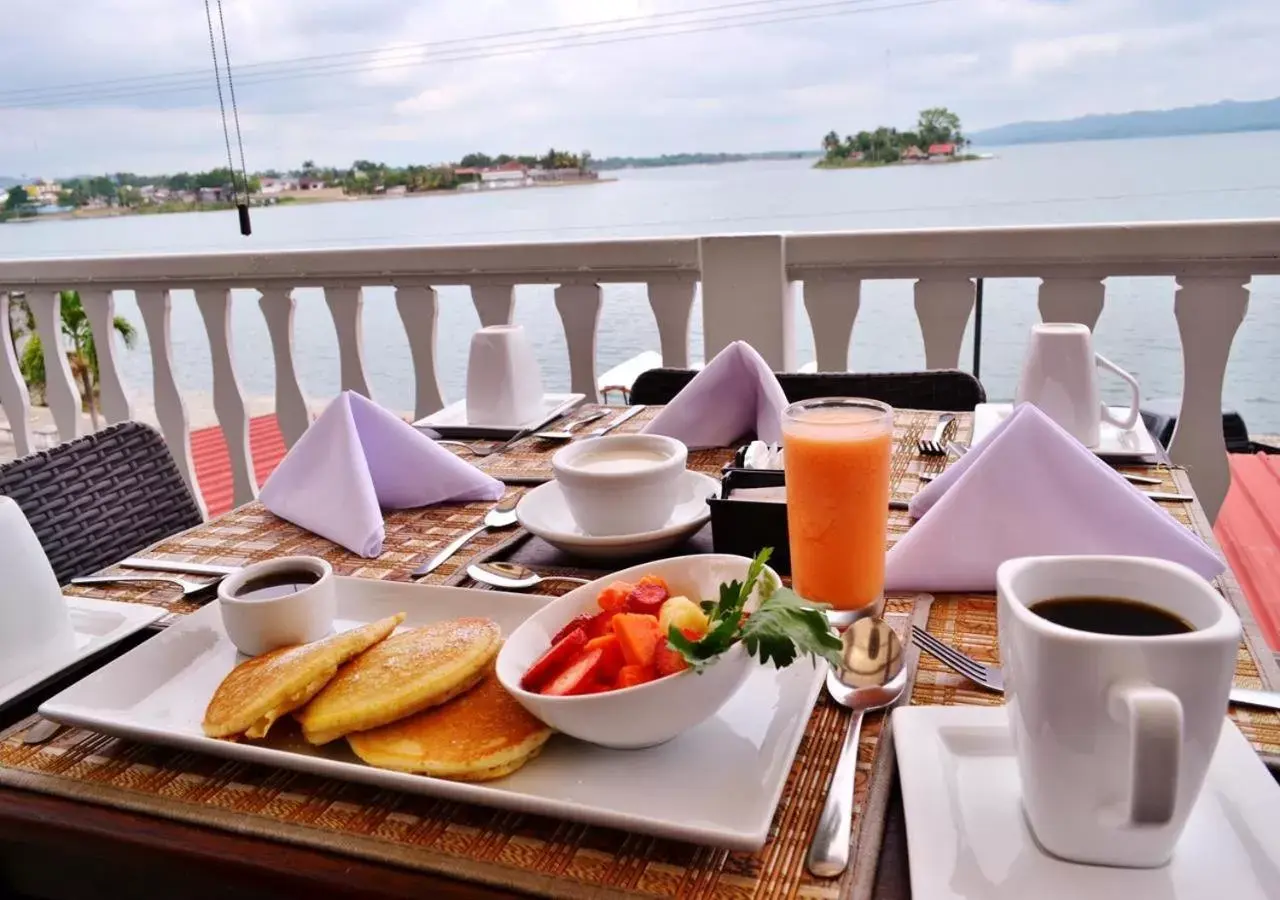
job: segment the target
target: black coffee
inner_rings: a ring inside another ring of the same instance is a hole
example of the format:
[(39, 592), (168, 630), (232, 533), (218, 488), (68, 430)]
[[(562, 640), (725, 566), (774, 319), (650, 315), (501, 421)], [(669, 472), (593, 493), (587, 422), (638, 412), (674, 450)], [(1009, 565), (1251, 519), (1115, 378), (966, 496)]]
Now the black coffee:
[(247, 580), (232, 595), (238, 600), (263, 600), (281, 597), (298, 592), (318, 582), (321, 576), (313, 571), (299, 569), (266, 574)]
[(1049, 599), (1032, 604), (1029, 608), (1038, 615), (1058, 625), (1086, 632), (1127, 636), (1161, 636), (1181, 634), (1194, 630), (1191, 625), (1176, 615), (1147, 603), (1119, 597), (1091, 596), (1070, 596)]

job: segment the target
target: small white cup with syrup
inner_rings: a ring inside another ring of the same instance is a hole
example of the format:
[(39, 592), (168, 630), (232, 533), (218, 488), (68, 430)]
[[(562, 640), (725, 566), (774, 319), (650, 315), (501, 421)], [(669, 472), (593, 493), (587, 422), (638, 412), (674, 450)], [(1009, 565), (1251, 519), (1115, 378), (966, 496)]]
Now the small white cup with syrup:
[(664, 435), (628, 434), (589, 439), (571, 443), (556, 453), (552, 460), (553, 472), (576, 524), (588, 535), (611, 536), (645, 533), (659, 529), (669, 520), (679, 498), (680, 480), (686, 465), (688, 448), (681, 442)]
[(525, 425), (535, 419), (542, 411), (543, 389), (541, 374), (533, 350), (521, 325), (500, 325), (481, 328), (472, 336), (466, 382), (466, 416), (468, 426), (517, 427)]
[(219, 584), (217, 593), (223, 624), (229, 638), (242, 654), (256, 656), (284, 646), (308, 643), (325, 637), (331, 633), (336, 615), (336, 594), (332, 566), (322, 558), (292, 555), (249, 565), (228, 576)]

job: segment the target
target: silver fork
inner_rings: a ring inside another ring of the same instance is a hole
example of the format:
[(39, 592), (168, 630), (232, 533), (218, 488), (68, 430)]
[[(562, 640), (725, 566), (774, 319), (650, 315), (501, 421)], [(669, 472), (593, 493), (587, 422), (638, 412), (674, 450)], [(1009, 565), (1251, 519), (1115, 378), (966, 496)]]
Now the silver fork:
[[(996, 693), (1004, 693), (1004, 681), (1001, 666), (980, 663), (961, 651), (943, 642), (918, 626), (912, 625), (912, 641), (950, 668), (979, 686)], [(1230, 702), (1237, 705), (1276, 710), (1280, 710), (1280, 693), (1263, 690), (1233, 687), (1229, 695)]]
[(939, 419), (931, 438), (927, 440), (921, 438), (918, 442), (918, 451), (924, 456), (944, 456), (947, 452), (946, 445), (948, 433), (954, 433), (956, 416), (950, 413), (944, 413)]
[(981, 663), (938, 639), (928, 632), (918, 626), (912, 625), (912, 638), (915, 643), (947, 666), (976, 684), (990, 691), (1002, 693), (1004, 689), (1003, 675), (999, 666)]
[(75, 585), (84, 585), (107, 584), (141, 582), (163, 582), (180, 586), (184, 597), (216, 588), (222, 577), (206, 583), (195, 582), (169, 575), (157, 574), (155, 575), (118, 575), (79, 577), (71, 579), (71, 583)]

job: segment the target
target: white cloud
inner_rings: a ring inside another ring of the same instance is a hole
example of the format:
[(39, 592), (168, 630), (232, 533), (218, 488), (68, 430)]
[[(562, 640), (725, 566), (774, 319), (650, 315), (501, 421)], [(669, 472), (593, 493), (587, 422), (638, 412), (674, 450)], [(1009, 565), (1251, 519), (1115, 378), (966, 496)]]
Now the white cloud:
[[(296, 167), (304, 157), (335, 164), (366, 157), (397, 163), (454, 159), (471, 150), (530, 152), (552, 145), (591, 149), (597, 156), (704, 150), (758, 150), (813, 146), (832, 127), (843, 133), (882, 124), (908, 125), (924, 106), (944, 104), (958, 111), (969, 130), (1011, 121), (1275, 95), (1280, 79), (1275, 47), (1280, 36), (1280, 3), (1270, 0), (958, 0), (911, 6), (904, 0), (872, 0), (843, 7), (844, 15), (635, 40), (642, 32), (602, 35), (606, 29), (742, 13), (746, 6), (604, 27), (603, 22), (725, 5), (725, 0), (223, 0), (249, 167)], [(43, 5), (23, 2), (0, 20), (0, 174), (69, 174), (93, 171), (167, 171), (215, 166), (225, 154), (207, 55), (209, 38), (200, 6), (178, 8), (169, 0), (59, 0), (57, 45), (75, 52), (55, 53), (29, 35), (47, 32)], [(597, 45), (553, 49), (545, 29), (586, 24)], [(786, 6), (811, 6), (810, 0), (770, 0), (773, 18)], [(321, 57), (281, 69), (273, 61)], [(176, 72), (189, 90), (171, 93)]]
[(1082, 34), (1044, 40), (1035, 40), (1019, 43), (1012, 50), (1011, 66), (1013, 75), (1017, 78), (1032, 78), (1044, 72), (1064, 69), (1088, 63), (1091, 57), (1114, 57), (1126, 48), (1126, 39), (1122, 34), (1114, 33)]

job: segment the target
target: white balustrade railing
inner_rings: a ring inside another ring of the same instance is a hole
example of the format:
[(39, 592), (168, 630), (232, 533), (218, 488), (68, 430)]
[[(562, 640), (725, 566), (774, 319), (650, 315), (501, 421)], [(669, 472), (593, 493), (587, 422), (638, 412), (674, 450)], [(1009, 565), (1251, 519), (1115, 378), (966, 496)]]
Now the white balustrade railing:
[[(706, 358), (736, 339), (749, 340), (777, 370), (795, 369), (794, 284), (802, 282), (820, 372), (845, 370), (864, 279), (910, 279), (928, 368), (957, 368), (962, 338), (974, 305), (973, 278), (1038, 277), (1041, 318), (1095, 325), (1106, 301), (1104, 278), (1158, 274), (1178, 279), (1174, 307), (1183, 347), (1184, 381), (1182, 408), (1170, 452), (1175, 462), (1186, 464), (1205, 508), (1215, 516), (1230, 480), (1220, 422), (1222, 384), (1232, 341), (1247, 307), (1250, 278), (1280, 273), (1280, 221), (1263, 221), (725, 236), (570, 243), (421, 248), (413, 247), (16, 261), (0, 261), (0, 291), (25, 291), (45, 349), (48, 400), (62, 439), (78, 436), (81, 396), (61, 349), (57, 290), (79, 289), (99, 348), (103, 416), (111, 423), (131, 416), (110, 337), (114, 291), (134, 291), (151, 344), (156, 415), (184, 477), (195, 487), (187, 413), (173, 373), (169, 329), (170, 291), (192, 289), (210, 338), (215, 410), (230, 449), (236, 502), (256, 496), (246, 400), (237, 376), (229, 318), (231, 289), (257, 289), (275, 360), (277, 414), (286, 442), (292, 445), (307, 427), (310, 414), (296, 374), (292, 332), (295, 288), (321, 287), (337, 333), (341, 387), (369, 394), (361, 331), (363, 290), (391, 286), (415, 366), (415, 415), (425, 416), (443, 405), (436, 367), (438, 286), (466, 286), (483, 325), (511, 322), (516, 285), (554, 284), (555, 305), (564, 329), (573, 391), (593, 394), (596, 375), (596, 333), (604, 284), (645, 284), (667, 366), (687, 367), (691, 309), (700, 284)], [(0, 295), (0, 396), (20, 454), (33, 447), (26, 426), (29, 400), (8, 335), (7, 301)]]

